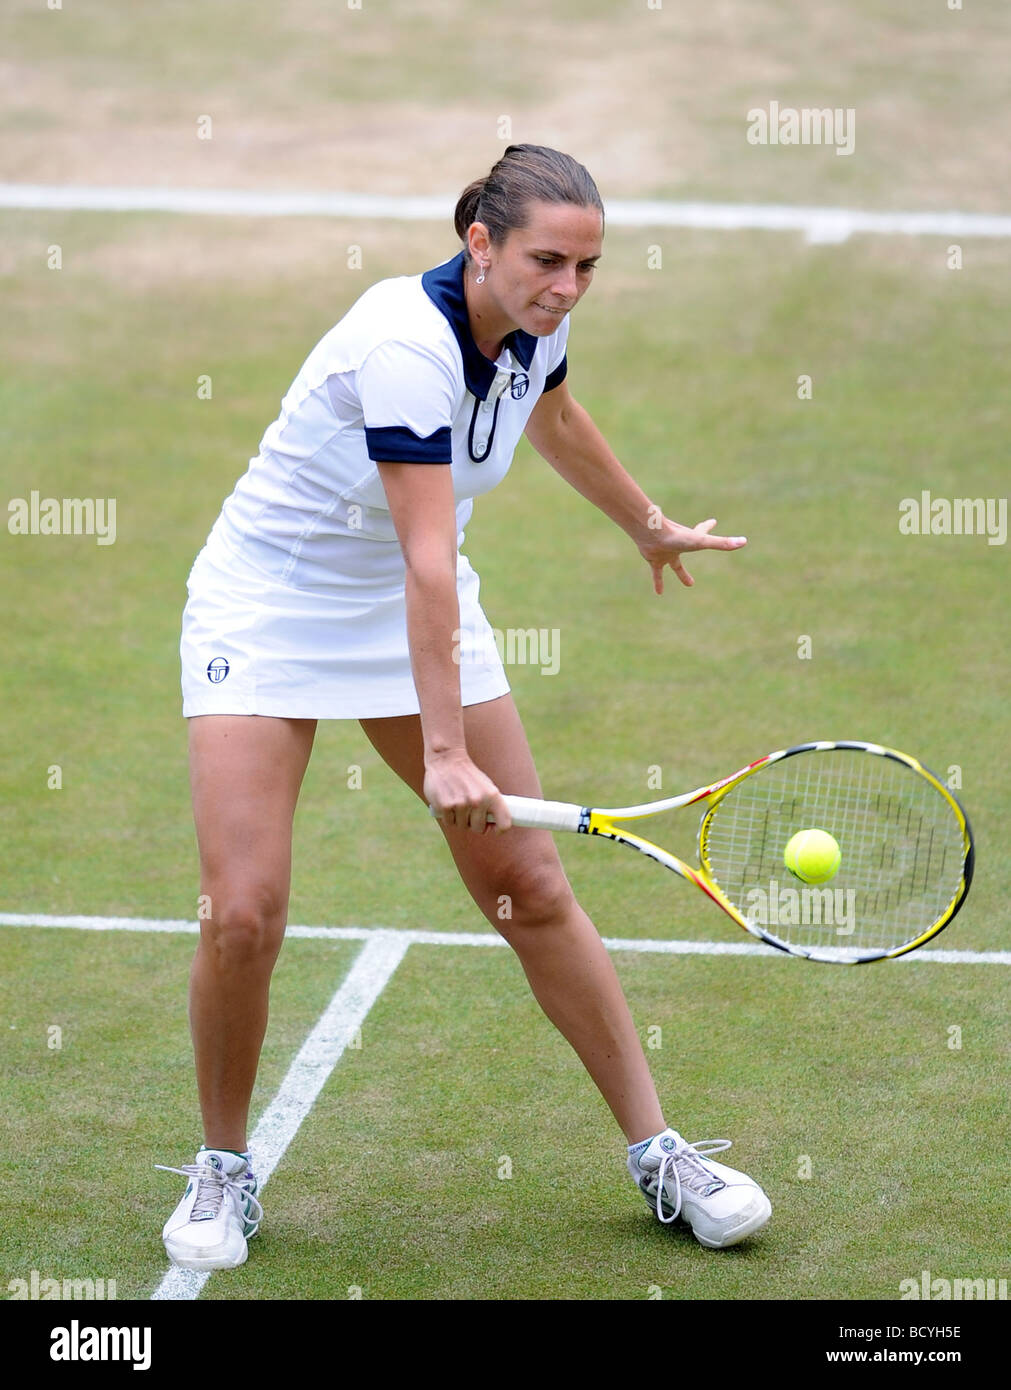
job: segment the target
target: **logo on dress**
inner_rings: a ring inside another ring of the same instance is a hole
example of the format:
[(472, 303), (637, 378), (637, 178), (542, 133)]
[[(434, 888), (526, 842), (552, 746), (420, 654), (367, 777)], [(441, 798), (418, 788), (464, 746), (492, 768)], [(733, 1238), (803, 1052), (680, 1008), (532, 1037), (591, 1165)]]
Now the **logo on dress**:
[(208, 679), (213, 683), (219, 683), (227, 677), (230, 669), (229, 663), (225, 657), (218, 657), (211, 660), (207, 667), (207, 671)]
[(527, 392), (529, 385), (529, 376), (522, 373), (512, 375), (511, 390), (511, 395), (513, 399), (521, 399)]

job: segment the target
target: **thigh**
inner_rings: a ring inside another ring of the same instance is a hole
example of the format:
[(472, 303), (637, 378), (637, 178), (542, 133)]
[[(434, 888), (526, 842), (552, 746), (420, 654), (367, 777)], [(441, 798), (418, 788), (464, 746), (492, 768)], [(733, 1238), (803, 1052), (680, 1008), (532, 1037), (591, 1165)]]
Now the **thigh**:
[(189, 747), (191, 788), (204, 891), (233, 885), (251, 896), (281, 897), (286, 902), (290, 878), (292, 821), (299, 792), (312, 747), (316, 721), (240, 715), (202, 715), (189, 719)]
[[(516, 907), (529, 919), (555, 909), (559, 899), (571, 896), (552, 835), (548, 831), (520, 828), (482, 834), (439, 822), (459, 871), (474, 899), (493, 923), (499, 925), (498, 899), (504, 894), (517, 899)], [(463, 708), (467, 750), (474, 763), (506, 794), (541, 797), (541, 787), (525, 733), (511, 693), (496, 699)], [(424, 761), (420, 716), (360, 721), (366, 734), (389, 766), (423, 799)]]

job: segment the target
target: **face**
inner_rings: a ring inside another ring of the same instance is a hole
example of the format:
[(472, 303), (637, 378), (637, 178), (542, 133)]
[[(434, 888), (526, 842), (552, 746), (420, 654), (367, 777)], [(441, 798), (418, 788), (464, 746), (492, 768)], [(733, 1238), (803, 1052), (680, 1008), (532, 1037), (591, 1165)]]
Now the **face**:
[(475, 259), (491, 262), (484, 289), (503, 318), (534, 336), (545, 336), (554, 332), (563, 318), (577, 304), (592, 282), (595, 260), (601, 256), (602, 239), (601, 216), (598, 210), (571, 205), (536, 202), (529, 204), (527, 227), (513, 229), (502, 246), (491, 245), (484, 230), (472, 229), (471, 251)]

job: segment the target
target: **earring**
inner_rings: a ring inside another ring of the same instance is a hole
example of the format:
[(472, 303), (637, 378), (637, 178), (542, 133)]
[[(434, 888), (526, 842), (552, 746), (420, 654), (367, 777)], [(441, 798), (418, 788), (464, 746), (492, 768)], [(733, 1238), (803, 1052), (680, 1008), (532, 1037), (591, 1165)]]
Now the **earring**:
[(481, 269), (481, 273), (477, 276), (476, 281), (477, 284), (483, 284), (485, 281), (485, 269), (483, 266)]

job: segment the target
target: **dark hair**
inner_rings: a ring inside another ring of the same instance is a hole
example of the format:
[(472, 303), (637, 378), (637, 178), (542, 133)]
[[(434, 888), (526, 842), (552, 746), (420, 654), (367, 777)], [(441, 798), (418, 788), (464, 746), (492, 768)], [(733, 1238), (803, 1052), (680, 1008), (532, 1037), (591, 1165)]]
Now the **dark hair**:
[(457, 202), (454, 219), (456, 232), (464, 244), (465, 261), (471, 259), (467, 243), (468, 228), (475, 222), (484, 223), (493, 244), (502, 244), (513, 229), (525, 227), (528, 222), (528, 204), (535, 200), (554, 204), (565, 203), (599, 210), (603, 223), (604, 209), (597, 187), (586, 168), (568, 155), (550, 148), (531, 144), (509, 145), (488, 175), (469, 184)]

